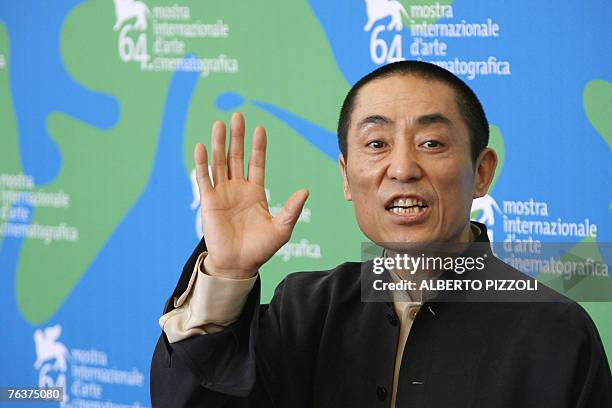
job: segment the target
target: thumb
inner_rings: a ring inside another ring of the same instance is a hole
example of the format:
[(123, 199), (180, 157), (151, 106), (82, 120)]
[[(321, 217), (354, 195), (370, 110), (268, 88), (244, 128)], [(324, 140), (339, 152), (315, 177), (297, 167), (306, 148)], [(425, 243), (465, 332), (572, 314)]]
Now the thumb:
[(307, 199), (309, 195), (309, 191), (306, 189), (302, 189), (295, 192), (290, 196), (281, 210), (274, 218), (274, 222), (279, 229), (287, 230), (291, 232), (297, 221)]

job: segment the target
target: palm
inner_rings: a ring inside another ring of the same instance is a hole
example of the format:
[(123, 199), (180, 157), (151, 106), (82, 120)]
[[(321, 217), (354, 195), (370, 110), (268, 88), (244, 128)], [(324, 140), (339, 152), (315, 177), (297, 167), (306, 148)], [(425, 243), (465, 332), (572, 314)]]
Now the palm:
[(206, 242), (209, 252), (215, 256), (215, 260), (221, 264), (232, 265), (237, 269), (245, 270), (256, 269), (270, 258), (287, 239), (283, 233), (277, 229), (269, 212), (264, 189), (245, 181), (230, 181), (219, 186), (219, 190), (208, 196), (202, 205), (202, 216), (206, 231)]
[(263, 128), (255, 129), (248, 172), (248, 180), (244, 178), (243, 163), (244, 121), (241, 115), (237, 114), (232, 119), (231, 139), (227, 159), (225, 155), (225, 126), (218, 121), (213, 128), (212, 147), (212, 170), (214, 182), (213, 186), (208, 175), (207, 154), (203, 145), (197, 145), (195, 152), (196, 171), (201, 200), (202, 221), (205, 227), (205, 239), (209, 254), (207, 262), (217, 270), (235, 277), (247, 276), (255, 271), (273, 255), (288, 240), (307, 197), (307, 193), (304, 189), (293, 194), (277, 217), (272, 217), (269, 211), (264, 189), (265, 158), (266, 138)]

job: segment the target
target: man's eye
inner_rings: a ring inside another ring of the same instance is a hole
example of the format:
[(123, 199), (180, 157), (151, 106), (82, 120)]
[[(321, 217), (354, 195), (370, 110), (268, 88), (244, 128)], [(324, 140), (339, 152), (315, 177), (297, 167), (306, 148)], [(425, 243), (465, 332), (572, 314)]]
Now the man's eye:
[(436, 148), (444, 146), (443, 143), (440, 142), (436, 140), (429, 140), (425, 142), (421, 145), (427, 148)]
[(384, 142), (383, 142), (379, 140), (373, 140), (369, 142), (368, 142), (366, 146), (375, 149), (379, 149), (384, 147)]

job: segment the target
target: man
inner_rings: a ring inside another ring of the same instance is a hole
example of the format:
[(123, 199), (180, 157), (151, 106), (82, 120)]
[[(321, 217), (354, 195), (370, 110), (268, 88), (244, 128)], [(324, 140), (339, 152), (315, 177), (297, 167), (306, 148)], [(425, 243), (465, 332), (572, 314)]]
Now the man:
[[(610, 369), (595, 327), (582, 307), (545, 288), (521, 298), (481, 299), (472, 291), (449, 297), (410, 288), (407, 303), (395, 296), (380, 302), (372, 295), (372, 262), (347, 262), (330, 271), (289, 274), (278, 286), (270, 305), (259, 305), (259, 268), (288, 240), (309, 192), (295, 191), (276, 218), (269, 215), (264, 190), (266, 132), (259, 126), (254, 133), (246, 180), (243, 169), (244, 119), (236, 113), (231, 120), (229, 151), (225, 155), (225, 124), (215, 122), (212, 133), (212, 181), (208, 177), (207, 151), (201, 143), (194, 152), (206, 236), (190, 258), (159, 322), (163, 330), (152, 361), (151, 393), (154, 406), (260, 407), (611, 407)], [(460, 246), (459, 254), (477, 255), (479, 242), (489, 247), (485, 225), (469, 222), (471, 201), (488, 193), (498, 158), (488, 146), (488, 123), (479, 101), (467, 85), (447, 71), (425, 62), (405, 61), (384, 66), (361, 79), (347, 95), (339, 119), (340, 168), (344, 182), (344, 197), (353, 202), (358, 224), (369, 240), (384, 247), (387, 259), (407, 251), (402, 245), (437, 243)], [(485, 270), (464, 273), (460, 279), (529, 279), (485, 251)], [(389, 267), (381, 281), (398, 283), (405, 275)], [(421, 281), (431, 272), (425, 268), (414, 275)], [(437, 276), (442, 282), (455, 277), (452, 271)]]

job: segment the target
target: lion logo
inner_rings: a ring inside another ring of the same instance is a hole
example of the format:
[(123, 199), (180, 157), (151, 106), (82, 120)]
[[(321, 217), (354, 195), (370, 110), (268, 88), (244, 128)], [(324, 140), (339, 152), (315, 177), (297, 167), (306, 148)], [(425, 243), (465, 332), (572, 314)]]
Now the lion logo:
[(400, 31), (403, 29), (402, 14), (409, 20), (409, 16), (403, 5), (398, 0), (365, 0), (367, 17), (368, 21), (364, 28), (364, 31), (370, 31), (374, 23), (387, 17), (391, 17), (391, 21), (387, 26), (387, 30), (393, 30)]
[(143, 31), (147, 29), (147, 16), (150, 15), (150, 11), (147, 6), (143, 2), (136, 0), (114, 0), (116, 16), (116, 21), (113, 27), (113, 30), (118, 31), (124, 23), (132, 18), (137, 18), (133, 28)]
[(61, 372), (65, 372), (67, 368), (67, 360), (69, 356), (69, 353), (65, 345), (58, 341), (59, 336), (61, 335), (62, 329), (60, 325), (58, 325), (48, 327), (43, 330), (37, 329), (34, 334), (34, 339), (37, 359), (34, 364), (35, 369), (40, 369), (45, 362), (55, 360), (53, 368)]
[(487, 194), (482, 197), (473, 200), (471, 212), (482, 211), (482, 213), (478, 221), (479, 222), (484, 224), (487, 226), (487, 230), (488, 236), (490, 241), (493, 242), (493, 232), (492, 228), (495, 223), (494, 210), (498, 212), (501, 215), (505, 217), (497, 203), (491, 195)]
[(64, 390), (61, 407), (69, 400), (68, 392), (66, 387), (67, 383), (66, 370), (67, 372), (67, 361), (69, 358), (69, 352), (65, 345), (57, 340), (62, 332), (61, 325), (57, 324), (55, 326), (51, 326), (44, 329), (35, 329), (34, 336), (36, 359), (34, 363), (34, 369), (39, 370), (38, 377), (38, 386), (46, 388), (49, 387), (58, 387)]

